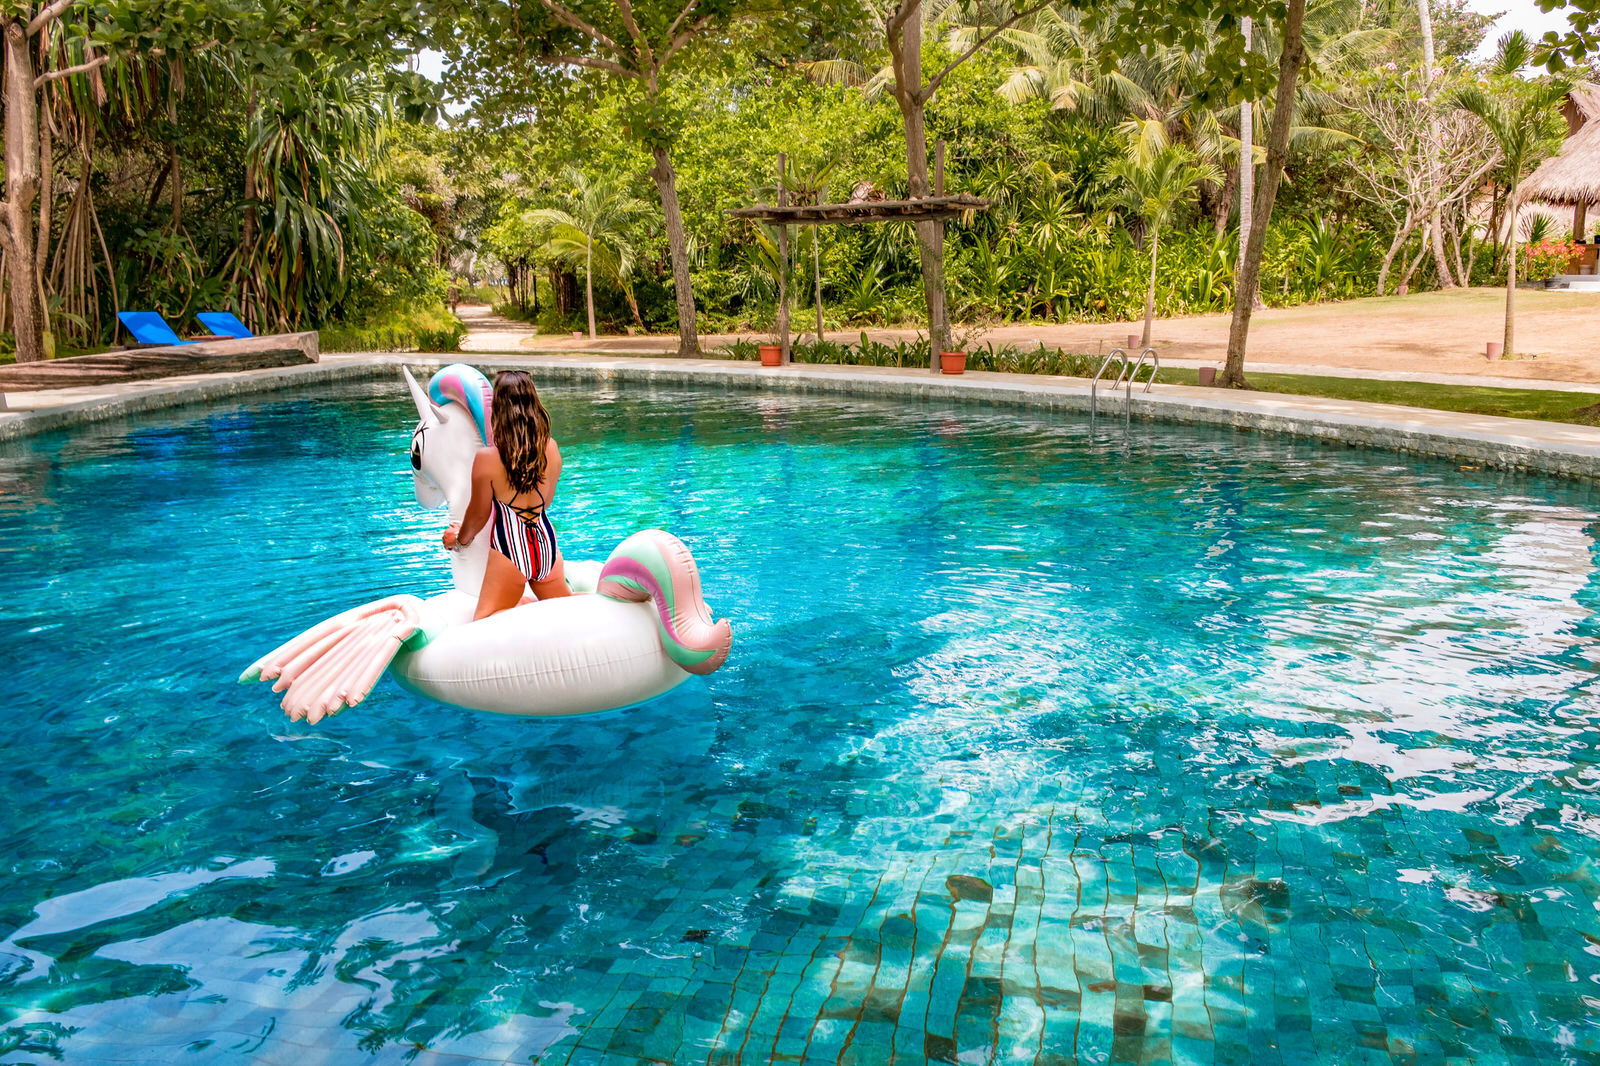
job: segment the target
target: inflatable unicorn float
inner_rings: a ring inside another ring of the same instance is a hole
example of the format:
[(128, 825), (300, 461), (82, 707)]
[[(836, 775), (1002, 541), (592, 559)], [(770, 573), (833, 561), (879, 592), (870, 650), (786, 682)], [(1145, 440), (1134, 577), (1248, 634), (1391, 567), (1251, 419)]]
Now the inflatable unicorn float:
[[(688, 547), (668, 532), (651, 529), (631, 535), (603, 563), (567, 560), (566, 581), (576, 595), (540, 602), (526, 594), (519, 606), (472, 621), (490, 548), (487, 534), (450, 553), (454, 588), (427, 600), (404, 593), (359, 606), (320, 623), (251, 664), (239, 681), (272, 680), (290, 719), (314, 721), (362, 702), (386, 668), (403, 686), (431, 699), (466, 708), (516, 715), (563, 716), (620, 708), (656, 698), (696, 674), (710, 674), (723, 664), (732, 645), (729, 622), (714, 621), (702, 595), (698, 569)], [(402, 368), (420, 419), (410, 441), (415, 497), (425, 507), (448, 506), (450, 521), (460, 523), (470, 498), (472, 457), (491, 440), (492, 385), (476, 368), (456, 363), (436, 372), (426, 391)]]

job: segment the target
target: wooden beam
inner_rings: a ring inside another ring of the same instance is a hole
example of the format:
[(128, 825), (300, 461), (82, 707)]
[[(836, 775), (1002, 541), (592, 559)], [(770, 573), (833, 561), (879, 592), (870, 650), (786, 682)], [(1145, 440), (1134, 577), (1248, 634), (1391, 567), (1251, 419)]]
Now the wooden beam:
[(853, 203), (804, 205), (775, 205), (760, 204), (745, 208), (732, 209), (726, 212), (730, 217), (755, 219), (775, 223), (822, 225), (830, 224), (851, 225), (898, 221), (921, 221), (958, 217), (967, 213), (986, 210), (992, 205), (989, 201), (967, 194), (907, 200), (866, 201)]
[(945, 141), (941, 138), (935, 144), (935, 168), (934, 195), (941, 198), (945, 196), (944, 174), (945, 170)]

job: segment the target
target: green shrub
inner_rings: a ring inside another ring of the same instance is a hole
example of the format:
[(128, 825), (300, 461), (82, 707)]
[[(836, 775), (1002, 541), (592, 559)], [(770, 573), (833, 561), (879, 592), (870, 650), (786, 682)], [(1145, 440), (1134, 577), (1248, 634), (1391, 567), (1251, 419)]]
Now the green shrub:
[(323, 352), (413, 351), (448, 353), (460, 351), (462, 340), (466, 333), (466, 326), (459, 318), (442, 308), (427, 307), (396, 311), (379, 319), (358, 324), (341, 323), (328, 326), (319, 331), (319, 346)]
[(461, 303), (495, 305), (504, 299), (506, 290), (488, 285), (466, 286), (462, 285), (458, 290), (459, 299)]
[[(1522, 248), (1523, 259), (1519, 280), (1530, 282), (1541, 281), (1564, 273), (1581, 247), (1572, 241), (1561, 239), (1546, 239), (1535, 243), (1529, 243)], [(1539, 216), (1540, 221), (1544, 221), (1544, 216)]]
[[(910, 368), (927, 368), (930, 364), (929, 342), (923, 337), (889, 343), (872, 340), (863, 332), (855, 344), (830, 341), (794, 343), (790, 348), (795, 363)], [(990, 342), (980, 347), (974, 346), (967, 351), (967, 368), (974, 370), (1081, 377), (1092, 376), (1104, 357), (1049, 348), (1041, 343), (1033, 349), (1024, 349), (1012, 344), (997, 346)], [(709, 353), (712, 358), (752, 361), (758, 359), (760, 342), (741, 338)]]
[(452, 314), (452, 321), (446, 326), (434, 329), (426, 328), (418, 328), (415, 337), (416, 346), (419, 351), (444, 353), (461, 351), (461, 343), (467, 332), (466, 324)]

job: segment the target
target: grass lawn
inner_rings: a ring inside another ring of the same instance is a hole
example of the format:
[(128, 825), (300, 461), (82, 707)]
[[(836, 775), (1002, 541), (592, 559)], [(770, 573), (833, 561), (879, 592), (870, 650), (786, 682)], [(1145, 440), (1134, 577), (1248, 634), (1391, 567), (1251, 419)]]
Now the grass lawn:
[[(1300, 375), (1250, 373), (1247, 368), (1247, 379), (1257, 390), (1356, 401), (1391, 404), (1467, 413), (1593, 425), (1600, 424), (1600, 394), (1538, 389), (1518, 389)], [(1171, 369), (1160, 372), (1160, 383), (1197, 385), (1197, 370)]]

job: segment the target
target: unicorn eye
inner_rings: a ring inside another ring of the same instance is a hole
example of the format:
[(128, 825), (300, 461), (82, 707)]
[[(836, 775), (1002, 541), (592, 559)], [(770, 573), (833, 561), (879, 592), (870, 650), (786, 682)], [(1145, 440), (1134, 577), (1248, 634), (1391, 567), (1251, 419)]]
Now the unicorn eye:
[(419, 440), (414, 439), (411, 446), (410, 459), (411, 465), (414, 470), (420, 471), (422, 464), (422, 453), (421, 444)]

